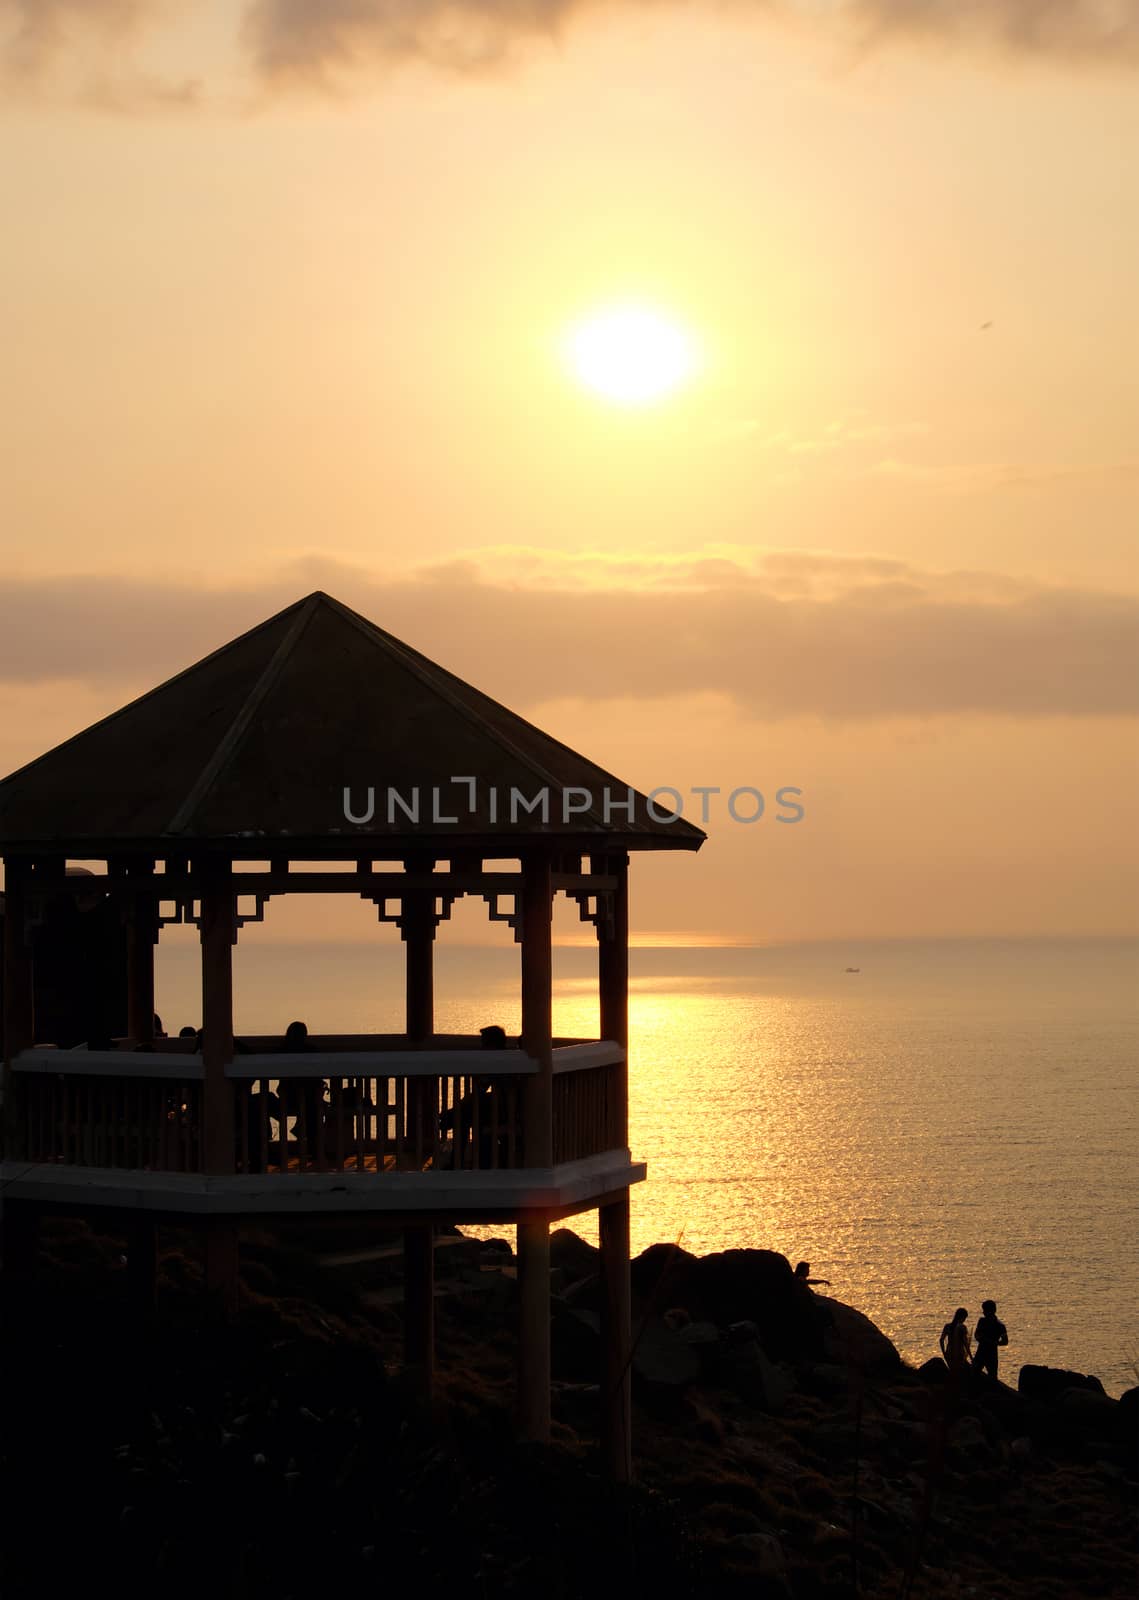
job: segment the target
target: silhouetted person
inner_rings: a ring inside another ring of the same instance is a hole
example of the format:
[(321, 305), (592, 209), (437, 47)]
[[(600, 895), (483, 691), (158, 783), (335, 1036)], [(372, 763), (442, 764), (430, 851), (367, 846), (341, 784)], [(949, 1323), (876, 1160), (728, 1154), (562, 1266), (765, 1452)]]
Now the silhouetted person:
[(819, 1285), (831, 1287), (829, 1280), (817, 1279), (810, 1277), (810, 1263), (806, 1261), (800, 1261), (796, 1266), (794, 1272), (795, 1281), (811, 1286)]
[(967, 1323), (968, 1310), (960, 1306), (955, 1312), (951, 1321), (944, 1326), (939, 1338), (939, 1347), (952, 1375), (959, 1375), (970, 1362), (971, 1344)]
[[(439, 1124), (441, 1131), (453, 1130), (452, 1165), (460, 1165), (462, 1149), (473, 1139), (477, 1104), (479, 1133), (478, 1163), (481, 1169), (490, 1169), (494, 1160), (494, 1143), (492, 1125), (495, 1088), (491, 1082), (482, 1082), (476, 1086), (453, 1107), (440, 1115)], [(500, 1051), (508, 1048), (505, 1030), (499, 1025), (488, 1025), (480, 1029), (480, 1049), (484, 1051)], [(500, 1155), (505, 1136), (500, 1134)]]
[(153, 1015), (152, 1034), (155, 1039), (165, 1038), (167, 1036), (163, 1026), (161, 1017), (156, 1011)]
[(186, 1025), (179, 1029), (178, 1037), (181, 1039), (186, 1039), (197, 1040), (198, 1030), (191, 1025)]
[[(300, 1088), (309, 1158), (314, 1152), (320, 1150), (324, 1132), (324, 1114), (327, 1083), (322, 1079), (302, 1082)], [(295, 1020), (288, 1025), (279, 1048), (281, 1053), (309, 1053), (314, 1048), (309, 1037), (307, 1026), (302, 1020)], [(279, 1085), (282, 1113), (295, 1119), (292, 1133), (293, 1139), (299, 1139), (300, 1127), (300, 1110), (291, 1108), (288, 1102), (293, 1097), (286, 1091), (286, 1080), (282, 1079)]]
[(989, 1298), (982, 1303), (982, 1317), (977, 1322), (974, 1335), (976, 1347), (973, 1364), (976, 1369), (987, 1372), (995, 1382), (998, 1377), (998, 1349), (1008, 1345), (1008, 1335), (1004, 1324), (997, 1317), (997, 1304)]
[(310, 1051), (312, 1046), (309, 1040), (307, 1025), (302, 1021), (292, 1021), (287, 1027), (280, 1048), (282, 1053), (297, 1053)]

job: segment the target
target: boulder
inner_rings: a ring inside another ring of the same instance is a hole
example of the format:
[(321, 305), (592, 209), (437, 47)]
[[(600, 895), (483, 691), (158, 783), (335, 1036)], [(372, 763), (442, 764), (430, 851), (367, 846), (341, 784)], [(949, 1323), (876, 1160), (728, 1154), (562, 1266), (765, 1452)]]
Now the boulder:
[(772, 1414), (777, 1414), (783, 1410), (787, 1398), (796, 1386), (794, 1378), (768, 1358), (758, 1340), (720, 1346), (715, 1361), (715, 1371), (718, 1381), (733, 1389), (742, 1397)]
[(569, 1228), (558, 1228), (550, 1235), (550, 1260), (552, 1269), (561, 1269), (567, 1284), (579, 1281), (597, 1273), (599, 1252)]
[(966, 1468), (990, 1464), (996, 1455), (982, 1422), (977, 1417), (966, 1414), (958, 1417), (951, 1427), (950, 1451), (956, 1465)]
[(1066, 1424), (1084, 1437), (1110, 1441), (1118, 1436), (1122, 1417), (1119, 1401), (1100, 1393), (1084, 1388), (1069, 1388), (1061, 1394), (1057, 1403)]
[(588, 1383), (598, 1381), (602, 1359), (599, 1316), (593, 1312), (567, 1308), (554, 1301), (551, 1325), (551, 1370), (558, 1379)]
[(932, 1357), (922, 1364), (918, 1371), (918, 1376), (924, 1384), (937, 1387), (942, 1385), (948, 1380), (948, 1369), (943, 1359), (939, 1356)]
[(761, 1593), (766, 1596), (789, 1595), (793, 1593), (782, 1545), (774, 1534), (763, 1532), (748, 1532), (734, 1535), (727, 1542), (729, 1550), (745, 1560), (748, 1574), (761, 1581)]
[(817, 1295), (815, 1300), (828, 1312), (830, 1324), (823, 1335), (824, 1356), (830, 1361), (855, 1367), (866, 1373), (878, 1376), (888, 1375), (902, 1369), (901, 1357), (891, 1340), (863, 1313), (837, 1300)]
[(1103, 1395), (1105, 1391), (1099, 1379), (1095, 1376), (1045, 1366), (1025, 1365), (1020, 1368), (1017, 1385), (1018, 1392), (1026, 1399), (1044, 1401), (1057, 1400), (1067, 1389), (1084, 1389)]
[(728, 1250), (698, 1258), (664, 1247), (652, 1247), (633, 1263), (638, 1293), (649, 1283), (655, 1283), (654, 1295), (665, 1296), (663, 1304), (686, 1307), (694, 1320), (706, 1320), (725, 1328), (743, 1321), (752, 1323), (756, 1332), (743, 1337), (758, 1337), (767, 1355), (774, 1359), (805, 1359), (822, 1355), (822, 1334), (825, 1322), (810, 1290), (795, 1279), (787, 1258), (773, 1251), (749, 1249)]
[(684, 1343), (701, 1348), (720, 1344), (720, 1331), (713, 1323), (687, 1321), (674, 1328), (677, 1335)]
[(696, 1381), (700, 1374), (700, 1361), (695, 1347), (684, 1339), (678, 1331), (672, 1329), (659, 1317), (650, 1317), (634, 1335), (632, 1365), (634, 1373), (639, 1380), (657, 1387), (681, 1390)]
[(654, 1297), (663, 1306), (677, 1306), (685, 1304), (687, 1295), (679, 1291), (690, 1283), (692, 1273), (699, 1259), (678, 1245), (655, 1244), (648, 1247), (632, 1260), (630, 1270), (633, 1293), (640, 1297)]

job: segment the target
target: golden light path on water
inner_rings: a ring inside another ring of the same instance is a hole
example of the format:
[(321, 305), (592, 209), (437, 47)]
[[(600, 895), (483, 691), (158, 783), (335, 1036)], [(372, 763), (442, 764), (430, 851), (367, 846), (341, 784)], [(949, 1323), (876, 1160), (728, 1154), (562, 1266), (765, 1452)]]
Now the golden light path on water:
[[(869, 1314), (912, 1360), (926, 1359), (953, 1307), (996, 1297), (1013, 1339), (1009, 1363), (1040, 1362), (1095, 1372), (1115, 1394), (1134, 1382), (1139, 1294), (1139, 1186), (1137, 1180), (1135, 946), (1108, 942), (957, 941), (776, 951), (634, 951), (630, 1009), (630, 1143), (650, 1174), (633, 1192), (633, 1248), (677, 1240), (694, 1253), (753, 1245), (808, 1259), (835, 1295)], [(398, 1028), (403, 986), (400, 947), (263, 945), (242, 935), (236, 982), (239, 1029), (273, 1031), (301, 1015), (315, 1032)], [(473, 1032), (488, 1022), (519, 1027), (517, 950), (456, 948), (442, 941), (438, 953), (438, 1030)], [(594, 950), (558, 950), (554, 1032), (564, 1036), (597, 1036)], [(160, 1005), (170, 1023), (196, 1019), (196, 950), (160, 958)], [(588, 1213), (566, 1224), (595, 1241), (595, 1219)]]

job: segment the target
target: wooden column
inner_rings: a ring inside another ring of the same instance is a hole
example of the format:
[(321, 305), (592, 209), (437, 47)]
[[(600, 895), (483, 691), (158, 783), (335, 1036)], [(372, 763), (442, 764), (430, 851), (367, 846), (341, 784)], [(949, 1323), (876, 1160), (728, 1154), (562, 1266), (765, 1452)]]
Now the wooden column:
[(550, 861), (546, 857), (524, 858), (521, 916), (521, 1047), (540, 1064), (538, 1074), (524, 1081), (524, 1160), (527, 1167), (549, 1167), (552, 1163), (552, 899)]
[[(405, 1227), (403, 1241), (404, 1273), (404, 1363), (414, 1386), (422, 1397), (430, 1398), (434, 1377), (434, 1226), (429, 1223)], [(429, 890), (405, 894), (402, 903), (401, 930), (405, 946), (405, 1030), (409, 1044), (429, 1044), (434, 1034), (434, 896)], [(433, 1079), (413, 1079), (409, 1085), (409, 1101), (423, 1129), (434, 1131), (432, 1118), (438, 1113)], [(429, 870), (433, 863), (409, 860), (404, 865), (408, 872)]]
[(522, 1221), (518, 1223), (516, 1261), (519, 1301), (519, 1347), (517, 1377), (517, 1419), (519, 1438), (545, 1444), (550, 1439), (550, 1389), (551, 1367), (550, 1318), (550, 1247), (548, 1222), (544, 1219)]
[(405, 896), (403, 901), (402, 930), (405, 947), (405, 1001), (406, 1031), (409, 1042), (426, 1043), (431, 1040), (434, 1030), (434, 983), (433, 962), (435, 929), (433, 897), (418, 894)]
[[(31, 932), (28, 920), (31, 873), (29, 864), (10, 856), (5, 858), (5, 912), (3, 949), (4, 1093), (5, 1123), (3, 1149), (9, 1160), (23, 1154), (23, 1130), (19, 1122), (19, 1107), (10, 1063), (22, 1051), (33, 1046), (35, 1033), (34, 980)], [(37, 1266), (40, 1216), (38, 1208), (32, 1203), (8, 1200), (0, 1192), (0, 1216), (2, 1220), (3, 1288), (0, 1297), (4, 1330), (14, 1330)]]
[(22, 1131), (18, 1125), (18, 1106), (13, 1081), (11, 1062), (23, 1050), (32, 1046), (35, 1037), (34, 986), (31, 934), (28, 924), (30, 869), (24, 861), (8, 856), (5, 860), (5, 908), (3, 954), (3, 985), (4, 1057), (3, 1080), (5, 1117), (4, 1148), (9, 1158), (18, 1157), (22, 1150)]
[[(150, 1044), (154, 1036), (156, 903), (149, 894), (131, 894), (127, 911), (127, 1034), (135, 1044)], [(132, 863), (128, 869), (132, 877), (154, 877), (154, 861)]]
[[(628, 1482), (631, 1476), (631, 1406), (630, 1199), (627, 1189), (622, 1198), (598, 1209), (602, 1286), (602, 1451), (606, 1469), (615, 1482)], [(598, 916), (600, 1036), (628, 1047), (628, 858), (625, 854), (592, 859), (592, 869), (617, 877), (608, 916)], [(616, 1136), (621, 1146), (628, 1147), (628, 1062), (610, 1069)]]
[[(551, 1167), (553, 1159), (552, 1114), (552, 894), (550, 861), (546, 856), (522, 858), (521, 973), (522, 1048), (540, 1064), (538, 1074), (525, 1080), (523, 1107), (524, 1164), (530, 1168)], [(517, 1233), (517, 1271), (519, 1290), (518, 1427), (521, 1439), (546, 1443), (550, 1436), (550, 1255), (548, 1221), (532, 1218), (518, 1222)]]
[[(229, 858), (204, 857), (199, 864), (201, 899), (203, 1099), (203, 1146), (205, 1171), (212, 1175), (232, 1174), (235, 1169), (235, 1115), (232, 1083), (224, 1074), (234, 1055), (232, 959), (236, 931), (235, 898)], [(238, 1289), (237, 1223), (229, 1218), (210, 1218), (205, 1229), (206, 1284), (214, 1315), (229, 1317), (236, 1313)]]
[(606, 1471), (616, 1482), (628, 1482), (632, 1474), (631, 1441), (631, 1370), (630, 1203), (627, 1189), (620, 1199), (599, 1208), (599, 1233), (602, 1288), (602, 1453)]
[[(611, 916), (598, 916), (598, 962), (601, 1038), (612, 1040), (627, 1048), (629, 1035), (628, 1020), (628, 856), (622, 855), (591, 858), (592, 870), (617, 877), (617, 886), (612, 895)], [(628, 1144), (628, 1062), (614, 1069), (619, 1132), (622, 1144)]]

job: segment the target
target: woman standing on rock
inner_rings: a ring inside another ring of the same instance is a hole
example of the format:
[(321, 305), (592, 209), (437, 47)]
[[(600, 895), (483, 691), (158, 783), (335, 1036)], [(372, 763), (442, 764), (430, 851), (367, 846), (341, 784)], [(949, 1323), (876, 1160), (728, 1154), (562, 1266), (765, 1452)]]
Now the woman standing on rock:
[(939, 1340), (939, 1347), (952, 1376), (960, 1375), (969, 1363), (971, 1355), (971, 1340), (967, 1325), (968, 1312), (966, 1308), (959, 1308), (955, 1312), (952, 1320), (943, 1327)]

